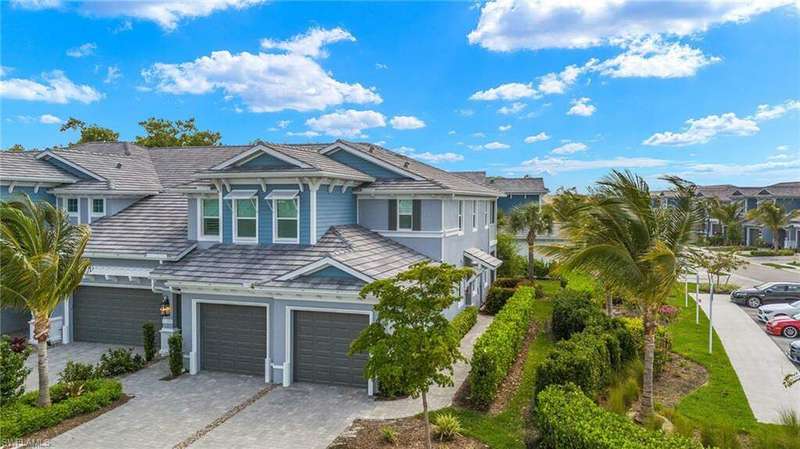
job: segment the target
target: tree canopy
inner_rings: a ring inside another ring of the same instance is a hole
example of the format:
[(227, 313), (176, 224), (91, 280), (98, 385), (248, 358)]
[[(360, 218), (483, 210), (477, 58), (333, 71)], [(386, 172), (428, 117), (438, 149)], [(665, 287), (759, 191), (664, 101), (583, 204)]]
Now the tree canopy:
[(221, 133), (208, 130), (201, 131), (197, 129), (194, 118), (190, 118), (186, 120), (169, 120), (152, 117), (138, 123), (147, 134), (143, 136), (137, 136), (134, 141), (137, 145), (148, 147), (202, 146), (214, 146), (221, 145)]
[(20, 144), (14, 144), (7, 148), (7, 151), (12, 152), (22, 152), (27, 150)]
[(65, 132), (69, 130), (73, 130), (80, 133), (80, 139), (75, 143), (79, 144), (91, 142), (116, 142), (119, 138), (119, 133), (111, 129), (100, 126), (96, 124), (87, 125), (84, 121), (71, 117), (67, 121), (63, 123), (60, 129), (61, 132)]

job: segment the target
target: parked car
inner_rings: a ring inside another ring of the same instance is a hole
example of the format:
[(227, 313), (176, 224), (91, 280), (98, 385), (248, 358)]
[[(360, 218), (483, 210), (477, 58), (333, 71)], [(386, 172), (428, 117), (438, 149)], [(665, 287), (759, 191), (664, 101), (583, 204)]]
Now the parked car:
[(733, 302), (739, 304), (744, 304), (752, 308), (757, 308), (765, 304), (772, 303), (796, 301), (800, 300), (800, 282), (769, 282), (750, 288), (738, 289), (732, 292), (730, 297)]
[(766, 332), (772, 335), (779, 336), (783, 336), (787, 338), (797, 338), (800, 333), (800, 313), (793, 316), (777, 316), (766, 323)]
[(763, 322), (767, 322), (777, 316), (793, 316), (796, 314), (800, 313), (800, 301), (796, 301), (788, 304), (777, 304), (765, 305), (758, 308), (758, 319)]
[(787, 354), (790, 359), (795, 363), (800, 364), (800, 339), (791, 343), (790, 348)]

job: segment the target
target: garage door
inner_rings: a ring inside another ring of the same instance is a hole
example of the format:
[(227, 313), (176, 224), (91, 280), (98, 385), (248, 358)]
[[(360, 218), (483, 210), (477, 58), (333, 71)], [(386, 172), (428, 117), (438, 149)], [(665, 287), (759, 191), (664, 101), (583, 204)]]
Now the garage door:
[(325, 312), (295, 311), (293, 319), (294, 324), (293, 357), (294, 363), (293, 372), (295, 381), (364, 387), (366, 383), (363, 373), (367, 358), (367, 354), (357, 354), (350, 358), (347, 354), (351, 343), (368, 324), (369, 320), (367, 316), (362, 314), (332, 313)]
[(246, 306), (215, 304), (200, 304), (199, 319), (201, 369), (223, 371), (264, 376), (264, 367), (266, 355), (266, 308), (257, 306)]
[(74, 330), (74, 340), (79, 341), (141, 346), (143, 342), (143, 336), (142, 325), (148, 321), (153, 322), (158, 330), (161, 319), (160, 310), (161, 296), (144, 289), (132, 289), (97, 287), (80, 287), (76, 292), (73, 298)]

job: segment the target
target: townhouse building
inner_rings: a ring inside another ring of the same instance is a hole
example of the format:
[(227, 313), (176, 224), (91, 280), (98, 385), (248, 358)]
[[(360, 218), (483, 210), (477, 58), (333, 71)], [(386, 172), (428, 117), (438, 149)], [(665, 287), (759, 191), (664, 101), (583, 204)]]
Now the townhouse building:
[[(166, 339), (178, 330), (182, 334), (185, 365), (193, 375), (201, 370), (220, 370), (263, 376), (265, 382), (287, 385), (297, 381), (359, 386), (372, 393), (376, 385), (362, 377), (366, 355), (347, 356), (349, 344), (375, 318), (375, 298), (360, 299), (358, 293), (366, 283), (393, 276), (417, 262), (428, 260), (472, 267), (473, 275), (460, 286), (460, 301), (445, 313), (451, 317), (465, 306), (482, 304), (500, 261), (495, 256), (498, 198), (506, 198), (504, 191), (428, 165), (373, 144), (339, 140), (324, 144), (279, 144), (259, 142), (252, 145), (203, 147), (143, 148), (130, 143), (93, 143), (40, 152), (0, 153), (0, 198), (5, 200), (21, 192), (64, 209), (72, 222), (90, 225), (92, 234), (86, 253), (93, 263), (77, 291), (61, 303), (51, 319), (51, 340), (67, 344), (75, 340), (140, 346), (143, 322), (161, 323), (162, 351), (166, 351)], [(24, 312), (4, 309), (0, 323), (2, 333), (27, 332), (29, 316)]]

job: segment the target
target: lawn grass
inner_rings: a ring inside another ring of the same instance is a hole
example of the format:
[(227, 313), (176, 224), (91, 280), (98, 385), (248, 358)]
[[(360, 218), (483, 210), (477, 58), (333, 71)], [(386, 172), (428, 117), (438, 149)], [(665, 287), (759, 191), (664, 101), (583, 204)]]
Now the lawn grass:
[(792, 270), (795, 269), (794, 263), (785, 264), (781, 264), (770, 262), (766, 262), (761, 264), (763, 265), (783, 270), (788, 269)]
[[(443, 410), (452, 412), (460, 419), (464, 430), (464, 434), (482, 441), (494, 449), (525, 449), (524, 440), (525, 424), (527, 417), (523, 411), (530, 403), (532, 399), (536, 368), (545, 358), (553, 348), (554, 344), (548, 332), (539, 332), (535, 339), (530, 343), (520, 385), (504, 411), (495, 416), (488, 413), (451, 407)], [(550, 299), (560, 287), (558, 281), (536, 281), (545, 291), (546, 298), (538, 301), (534, 310), (534, 320), (541, 325), (550, 319), (552, 312), (552, 303)]]

